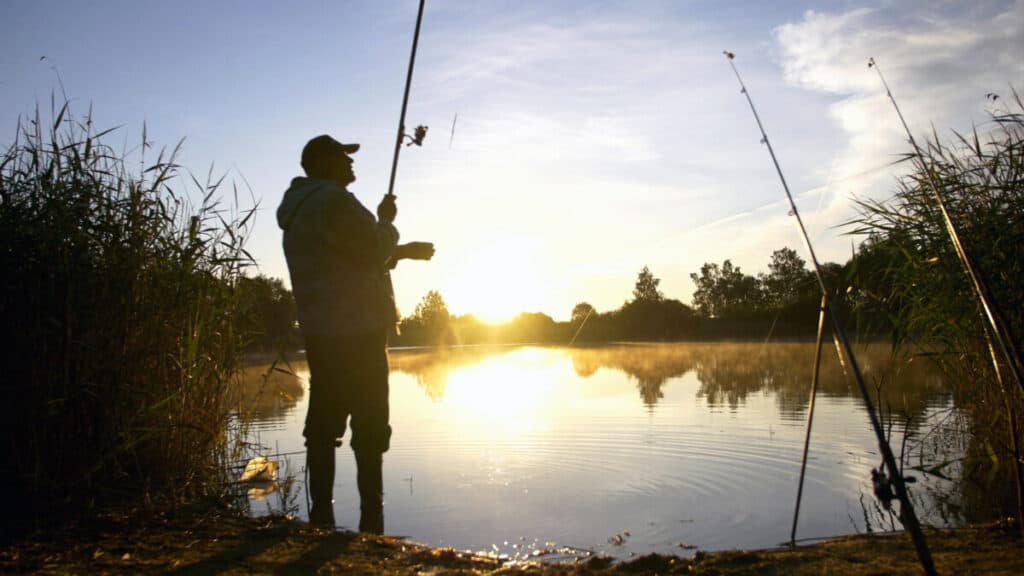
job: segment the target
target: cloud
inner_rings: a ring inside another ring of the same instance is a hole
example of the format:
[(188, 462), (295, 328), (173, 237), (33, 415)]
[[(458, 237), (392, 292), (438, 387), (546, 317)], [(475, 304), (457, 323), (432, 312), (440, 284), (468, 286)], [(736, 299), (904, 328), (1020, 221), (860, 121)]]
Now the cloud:
[[(908, 163), (893, 163), (909, 150), (906, 135), (876, 72), (867, 66), (869, 57), (877, 60), (916, 139), (930, 137), (935, 129), (944, 139), (951, 129), (966, 131), (977, 125), (984, 131), (986, 92), (1009, 92), (1009, 84), (1020, 90), (1024, 74), (1024, 0), (1010, 2), (989, 2), (970, 6), (953, 3), (905, 2), (858, 8), (834, 13), (808, 10), (799, 21), (778, 26), (773, 34), (784, 78), (791, 86), (834, 98), (827, 111), (837, 132), (836, 152), (829, 166), (818, 171), (825, 183), (797, 195), (797, 202), (821, 260), (842, 260), (848, 257), (850, 246), (843, 223), (855, 216), (854, 198), (884, 198), (893, 192), (896, 178), (911, 168)], [(761, 223), (760, 235), (773, 228), (782, 235), (784, 217), (777, 215)]]
[[(889, 194), (903, 166), (888, 166), (906, 149), (905, 135), (867, 58), (877, 58), (916, 134), (984, 122), (985, 93), (1021, 84), (1024, 1), (972, 4), (877, 0), (868, 6), (844, 11), (809, 11), (775, 28), (766, 49), (764, 19), (749, 22), (753, 34), (740, 34), (715, 11), (680, 17), (652, 4), (629, 4), (629, 11), (587, 4), (521, 5), (506, 10), (471, 12), (474, 17), (441, 28), (417, 75), (415, 108), (435, 115), (446, 128), (458, 111), (454, 148), (424, 149), (404, 165), (409, 188), (428, 190), (433, 203), (415, 211), (426, 222), (442, 221), (455, 209), (475, 215), (441, 231), (436, 240), (452, 253), (508, 233), (543, 237), (546, 248), (535, 256), (559, 264), (547, 274), (554, 312), (570, 310), (573, 299), (586, 299), (602, 310), (620, 304), (641, 265), (651, 265), (668, 293), (687, 301), (692, 290), (687, 276), (704, 262), (729, 258), (751, 273), (763, 269), (772, 249), (802, 244), (765, 150), (757, 145), (756, 129), (720, 52), (725, 47), (743, 56), (742, 65), (821, 261), (848, 259), (851, 241), (836, 227), (854, 215), (851, 197)], [(440, 271), (446, 251), (430, 269)]]
[[(984, 95), (988, 92), (1006, 92), (1009, 83), (1020, 85), (1024, 75), (1024, 0), (1010, 3), (991, 4), (968, 10), (958, 4), (902, 3), (889, 8), (860, 8), (841, 13), (806, 12), (801, 21), (777, 27), (774, 34), (787, 83), (840, 97), (830, 108), (830, 115), (846, 136), (847, 144), (836, 162), (839, 178), (862, 172), (906, 150), (906, 138), (877, 74), (866, 66), (869, 58), (875, 57), (916, 137), (929, 134), (932, 127), (966, 129), (973, 123), (984, 123)], [(885, 173), (874, 178), (876, 185), (888, 179)]]

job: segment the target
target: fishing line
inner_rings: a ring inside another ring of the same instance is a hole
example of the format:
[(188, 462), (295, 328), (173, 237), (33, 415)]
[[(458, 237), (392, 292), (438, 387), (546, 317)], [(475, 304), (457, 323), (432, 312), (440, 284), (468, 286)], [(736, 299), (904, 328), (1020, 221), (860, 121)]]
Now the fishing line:
[(761, 141), (767, 148), (782, 185), (808, 255), (825, 302), (827, 315), (831, 318), (833, 325), (833, 335), (837, 338), (860, 390), (870, 422), (877, 438), (883, 461), (889, 472), (886, 483), (891, 484), (901, 505), (900, 510), (901, 521), (911, 535), (920, 562), (927, 575), (935, 575), (936, 571), (924, 536), (910, 500), (904, 480), (898, 472), (899, 468), (885, 435), (851, 345), (834, 307), (824, 280), (824, 276), (805, 227), (769, 139), (749, 93), (733, 61), (736, 56), (731, 52), (723, 52), (741, 87), (741, 93), (745, 96), (761, 134)]

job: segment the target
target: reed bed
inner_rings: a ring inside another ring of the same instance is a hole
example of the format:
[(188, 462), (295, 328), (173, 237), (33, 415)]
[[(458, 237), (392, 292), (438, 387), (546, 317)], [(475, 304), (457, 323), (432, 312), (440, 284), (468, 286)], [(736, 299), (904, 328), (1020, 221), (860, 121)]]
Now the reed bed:
[(8, 411), (0, 420), (6, 457), (0, 475), (15, 508), (9, 528), (22, 529), (65, 518), (106, 503), (196, 496), (215, 486), (227, 457), (228, 389), (240, 365), (242, 339), (235, 327), (236, 283), (252, 261), (244, 248), (255, 210), (237, 212), (238, 190), (230, 207), (219, 201), (224, 178), (201, 181), (187, 174), (175, 161), (181, 146), (155, 152), (143, 129), (141, 146), (132, 153), (118, 152), (104, 142), (112, 132), (95, 130), (91, 113), (75, 118), (68, 104), (51, 103), (50, 119), (44, 120), (39, 112), (19, 122), (14, 142), (0, 157), (0, 303), (0, 319), (9, 336), (0, 351), (5, 375), (0, 384)]
[(1020, 249), (1024, 239), (1024, 105), (1016, 92), (1008, 101), (990, 93), (990, 121), (972, 132), (943, 139), (935, 132), (917, 152), (907, 154), (914, 170), (900, 181), (894, 197), (883, 201), (861, 201), (859, 215), (851, 223), (851, 232), (868, 237), (851, 266), (858, 291), (854, 298), (863, 318), (884, 318), (894, 334), (894, 345), (905, 350), (927, 349), (953, 378), (961, 405), (970, 407), (972, 447), (964, 464), (965, 476), (1003, 478), (1002, 486), (1017, 485), (1017, 517), (1024, 513), (1024, 480), (1021, 459), (1021, 442), (1024, 432), (1020, 417), (1024, 403), (1021, 392), (1007, 374), (1001, 382), (994, 370), (981, 308), (948, 235), (934, 193), (941, 195), (967, 252), (990, 288), (992, 299), (1001, 310), (1019, 355), (1024, 329), (1024, 252)]

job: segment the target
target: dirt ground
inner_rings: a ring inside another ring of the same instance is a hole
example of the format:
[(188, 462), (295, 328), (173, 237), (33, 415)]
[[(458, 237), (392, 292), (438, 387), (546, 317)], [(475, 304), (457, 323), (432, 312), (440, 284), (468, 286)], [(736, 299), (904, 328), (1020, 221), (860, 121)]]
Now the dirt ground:
[[(317, 529), (303, 523), (282, 518), (248, 519), (229, 509), (208, 507), (153, 515), (106, 514), (82, 526), (34, 536), (0, 548), (0, 574), (99, 574), (230, 575), (252, 574), (285, 575), (342, 574), (427, 575), (535, 575), (680, 574), (721, 575), (922, 574), (909, 537), (903, 534), (847, 537), (796, 548), (753, 551), (699, 552), (692, 558), (649, 555), (624, 563), (597, 557), (564, 564), (536, 563), (508, 565), (497, 559), (444, 549), (434, 549), (399, 539)], [(939, 574), (1024, 574), (1024, 546), (1019, 531), (1003, 525), (927, 532), (927, 537)]]

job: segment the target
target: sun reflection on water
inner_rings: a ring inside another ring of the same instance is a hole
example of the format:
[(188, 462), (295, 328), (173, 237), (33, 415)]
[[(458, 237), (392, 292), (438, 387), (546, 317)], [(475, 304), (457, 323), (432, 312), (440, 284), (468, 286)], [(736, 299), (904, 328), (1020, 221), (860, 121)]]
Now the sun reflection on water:
[(442, 404), (447, 416), (460, 435), (482, 436), (492, 441), (512, 441), (525, 433), (543, 431), (550, 428), (552, 419), (560, 404), (557, 397), (564, 389), (557, 386), (560, 381), (564, 382), (565, 368), (551, 362), (551, 358), (540, 349), (518, 351), (481, 364), (466, 367), (449, 374)]
[[(620, 557), (657, 550), (677, 554), (680, 541), (707, 549), (769, 545), (783, 539), (780, 520), (793, 514), (789, 497), (799, 464), (813, 344), (786, 344), (664, 344), (587, 347), (476, 347), (394, 350), (391, 354), (391, 419), (395, 432), (385, 464), (388, 521), (393, 529), (433, 545), (492, 550), (513, 557), (542, 553), (570, 544)], [(870, 468), (876, 464), (875, 446), (858, 400), (833, 360), (824, 364), (805, 502), (808, 519), (801, 534), (836, 534), (864, 528), (859, 495), (870, 492)], [(935, 377), (912, 366), (900, 366), (900, 380), (882, 390), (884, 400), (907, 407), (917, 423), (952, 406), (950, 397)], [(301, 429), (308, 393), (276, 406), (283, 411), (263, 433), (262, 442), (281, 451), (302, 449)], [(338, 515), (351, 517), (359, 506), (356, 491), (339, 488), (335, 493)], [(339, 451), (338, 477), (348, 483), (354, 471), (348, 451)], [(892, 364), (884, 347), (873, 352), (871, 367), (880, 369)], [(304, 366), (295, 366), (297, 381), (305, 385)]]

